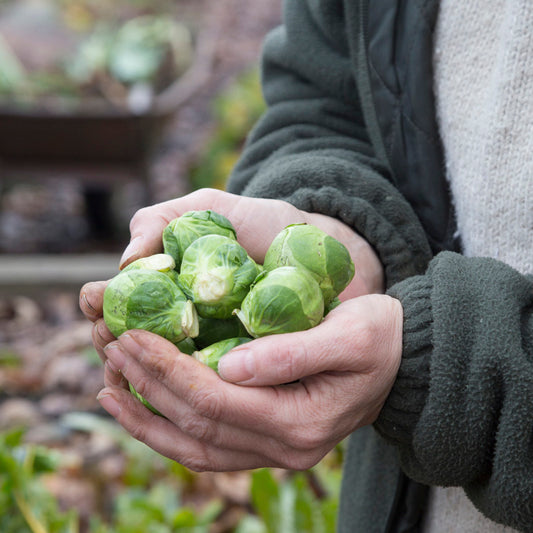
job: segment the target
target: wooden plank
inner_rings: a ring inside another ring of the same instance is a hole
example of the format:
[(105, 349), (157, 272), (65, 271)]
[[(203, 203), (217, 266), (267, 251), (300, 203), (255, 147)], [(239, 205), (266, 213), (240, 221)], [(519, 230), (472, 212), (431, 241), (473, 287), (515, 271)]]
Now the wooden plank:
[(0, 296), (11, 294), (39, 292), (53, 289), (78, 290), (87, 281), (104, 280), (109, 279), (118, 272), (120, 254), (81, 254), (77, 255), (63, 254), (59, 255), (45, 254), (25, 254), (23, 255), (0, 255)]

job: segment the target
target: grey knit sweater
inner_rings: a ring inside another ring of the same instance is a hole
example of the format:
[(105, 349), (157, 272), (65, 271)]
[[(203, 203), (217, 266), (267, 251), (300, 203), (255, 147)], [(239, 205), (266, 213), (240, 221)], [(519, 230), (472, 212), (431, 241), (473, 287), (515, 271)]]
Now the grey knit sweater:
[[(447, 175), (452, 190), (465, 256), (489, 256), (506, 262), (524, 273), (533, 273), (533, 156), (533, 31), (533, 3), (529, 0), (475, 0), (467, 2), (441, 0), (434, 48), (435, 78), (438, 118), (446, 155)], [(432, 488), (424, 528), (427, 533), (507, 533), (515, 530), (488, 520), (474, 506), (460, 487)]]

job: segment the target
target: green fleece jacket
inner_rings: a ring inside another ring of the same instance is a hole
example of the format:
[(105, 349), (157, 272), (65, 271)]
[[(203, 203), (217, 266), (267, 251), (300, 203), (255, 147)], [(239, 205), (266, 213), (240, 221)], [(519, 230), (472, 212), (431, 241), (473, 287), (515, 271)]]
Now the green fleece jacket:
[[(325, 214), (340, 219), (371, 242), (385, 267), (387, 292), (400, 300), (404, 308), (403, 357), (395, 384), (376, 424), (356, 431), (350, 438), (343, 482), (339, 526), (341, 532), (417, 531), (423, 509), (424, 485), (461, 486), (480, 511), (491, 519), (523, 531), (533, 531), (533, 279), (489, 258), (467, 258), (450, 251), (436, 253), (415, 204), (395, 183), (395, 169), (376, 133), (379, 129), (373, 100), (369, 97), (364, 68), (360, 70), (366, 1), (289, 0), (285, 6), (284, 25), (269, 36), (264, 49), (263, 84), (268, 110), (251, 133), (241, 159), (228, 183), (228, 190), (243, 195), (283, 199), (304, 210)], [(436, 189), (429, 187), (426, 193), (429, 197)]]

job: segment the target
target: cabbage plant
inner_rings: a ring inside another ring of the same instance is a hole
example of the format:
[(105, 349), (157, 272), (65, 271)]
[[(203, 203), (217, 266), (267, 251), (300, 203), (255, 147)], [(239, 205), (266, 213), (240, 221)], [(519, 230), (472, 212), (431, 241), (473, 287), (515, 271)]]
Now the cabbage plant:
[(197, 239), (185, 250), (178, 279), (180, 285), (184, 292), (194, 303), (199, 315), (204, 318), (230, 318), (234, 309), (240, 306), (250, 287), (260, 270), (254, 260), (249, 257), (245, 249), (234, 239), (220, 235), (207, 235)]
[(194, 305), (184, 294), (172, 278), (165, 274), (156, 270), (138, 269), (132, 269), (118, 274), (110, 281), (104, 292), (103, 311), (104, 320), (110, 331), (117, 337), (129, 329), (143, 329), (158, 334), (174, 343), (181, 341), (187, 337), (195, 337), (198, 333), (198, 317)]
[(201, 211), (190, 211), (171, 221), (164, 230), (162, 236), (163, 245), (165, 253), (170, 254), (174, 259), (179, 270), (182, 258), (185, 251), (190, 244), (200, 237), (211, 234), (223, 235), (229, 238), (236, 239), (236, 233), (234, 228), (230, 221), (225, 217), (211, 210), (205, 210)]
[(282, 266), (296, 266), (307, 269), (316, 279), (323, 293), (326, 306), (345, 289), (354, 276), (355, 268), (347, 248), (340, 242), (327, 234), (317, 227), (309, 224), (294, 224), (287, 227), (276, 236), (267, 251), (263, 266), (267, 271)]
[(265, 271), (260, 274), (242, 303), (241, 308), (234, 311), (252, 337), (260, 337), (273, 334), (284, 333), (306, 330), (319, 324), (323, 317), (324, 311), (324, 301), (321, 289), (315, 278), (306, 270), (300, 267), (286, 266), (269, 271)]

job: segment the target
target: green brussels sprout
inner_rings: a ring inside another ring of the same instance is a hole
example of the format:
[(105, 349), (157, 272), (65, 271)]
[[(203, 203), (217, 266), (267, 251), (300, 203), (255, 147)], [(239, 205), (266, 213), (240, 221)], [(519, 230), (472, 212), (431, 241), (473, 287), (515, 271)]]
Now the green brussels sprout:
[(214, 370), (218, 372), (218, 364), (223, 355), (235, 347), (251, 341), (252, 339), (248, 337), (238, 337), (234, 338), (231, 338), (219, 341), (198, 351), (197, 351), (192, 354), (195, 359), (205, 364)]
[(315, 278), (305, 269), (299, 267), (287, 266), (264, 272), (257, 278), (250, 291), (241, 304), (241, 308), (234, 311), (252, 337), (260, 337), (272, 334), (295, 332), (308, 329), (315, 326), (322, 320), (324, 311), (324, 302), (322, 292)]
[(188, 337), (195, 337), (198, 333), (198, 318), (193, 303), (187, 299), (176, 283), (166, 274), (153, 270), (134, 269), (129, 271), (120, 273), (111, 280), (104, 292), (103, 311), (104, 321), (113, 335), (118, 336), (130, 329), (144, 329), (160, 335), (172, 342), (176, 343)]
[(199, 316), (199, 333), (197, 337), (195, 337), (194, 342), (198, 349), (202, 349), (216, 342), (227, 339), (237, 337), (245, 337), (248, 335), (244, 326), (236, 316), (227, 319), (205, 318)]
[(266, 253), (264, 264), (266, 271), (282, 266), (297, 266), (305, 268), (313, 275), (318, 282), (323, 293), (326, 306), (339, 294), (343, 291), (353, 278), (355, 271), (355, 267), (347, 249), (344, 245), (315, 226), (306, 224), (294, 224), (287, 227), (276, 236)]
[(190, 211), (183, 214), (182, 216), (171, 221), (163, 231), (162, 238), (165, 253), (170, 254), (174, 259), (179, 270), (184, 253), (190, 244), (200, 237), (211, 234), (223, 235), (229, 238), (236, 239), (236, 232), (230, 221), (225, 217), (211, 210), (206, 210), (202, 211)]
[(174, 344), (182, 353), (189, 355), (192, 355), (194, 351), (198, 349), (195, 341), (196, 337), (194, 340), (192, 338), (188, 337)]
[(325, 316), (331, 311), (342, 303), (340, 299), (337, 297), (336, 297), (325, 307), (324, 316)]
[(206, 235), (196, 240), (185, 250), (178, 279), (180, 286), (185, 293), (195, 304), (198, 314), (204, 318), (230, 318), (234, 309), (238, 307), (246, 295), (250, 286), (259, 273), (258, 265), (248, 255), (246, 251), (236, 240), (220, 235)]
[(130, 391), (143, 405), (149, 409), (154, 413), (160, 416), (165, 416), (154, 407), (140, 394), (138, 393), (131, 383), (128, 383)]

